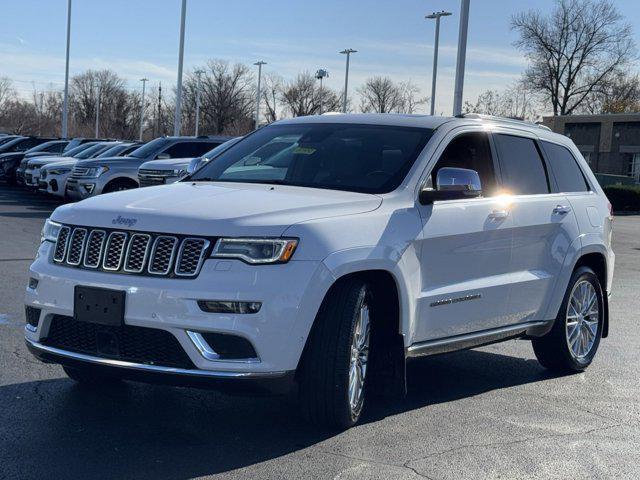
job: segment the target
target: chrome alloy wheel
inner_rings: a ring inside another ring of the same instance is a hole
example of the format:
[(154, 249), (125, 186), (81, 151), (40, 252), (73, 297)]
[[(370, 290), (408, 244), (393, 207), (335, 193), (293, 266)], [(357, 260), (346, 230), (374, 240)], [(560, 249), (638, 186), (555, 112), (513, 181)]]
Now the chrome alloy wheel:
[(573, 356), (578, 360), (584, 359), (591, 351), (596, 340), (600, 316), (598, 298), (596, 290), (590, 282), (584, 280), (575, 284), (570, 296), (566, 316), (566, 336), (569, 347)]
[(351, 344), (351, 349), (349, 375), (349, 384), (348, 388), (350, 408), (352, 416), (356, 417), (360, 412), (362, 408), (364, 398), (363, 394), (369, 354), (370, 324), (370, 309), (365, 299), (360, 307), (356, 321)]

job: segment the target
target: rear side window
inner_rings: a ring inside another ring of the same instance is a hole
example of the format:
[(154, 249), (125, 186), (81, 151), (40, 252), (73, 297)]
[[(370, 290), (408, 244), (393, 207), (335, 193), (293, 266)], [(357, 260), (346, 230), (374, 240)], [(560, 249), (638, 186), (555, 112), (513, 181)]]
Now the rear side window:
[(520, 195), (543, 194), (549, 193), (549, 186), (545, 166), (535, 143), (532, 139), (510, 135), (498, 134), (495, 137), (502, 173), (503, 186), (513, 195)]
[(543, 141), (542, 144), (557, 183), (560, 192), (584, 192), (589, 190), (588, 185), (573, 155), (566, 147), (559, 145)]

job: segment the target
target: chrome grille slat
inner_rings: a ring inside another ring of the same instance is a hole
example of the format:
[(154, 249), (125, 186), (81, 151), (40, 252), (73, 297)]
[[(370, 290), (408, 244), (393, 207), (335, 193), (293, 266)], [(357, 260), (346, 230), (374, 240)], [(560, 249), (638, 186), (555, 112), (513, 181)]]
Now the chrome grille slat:
[(63, 226), (58, 233), (57, 241), (55, 246), (53, 259), (57, 262), (64, 262), (65, 256), (67, 249), (67, 243), (69, 236), (70, 232), (70, 228), (66, 226)]
[(125, 260), (124, 271), (131, 273), (139, 273), (143, 271), (145, 266), (151, 242), (151, 236), (147, 234), (133, 234), (128, 246)]
[(53, 249), (53, 261), (70, 267), (95, 270), (103, 272), (152, 276), (163, 276), (175, 278), (193, 278), (198, 275), (215, 239), (167, 234), (105, 229), (78, 226), (62, 225)]
[(85, 242), (87, 235), (87, 229), (83, 228), (75, 228), (71, 234), (68, 244), (67, 260), (65, 261), (70, 265), (76, 266), (80, 264), (84, 250), (85, 246)]
[(102, 256), (104, 244), (106, 237), (106, 232), (103, 230), (92, 230), (88, 237), (84, 260), (83, 266), (89, 268), (98, 268), (100, 264), (100, 260)]
[(167, 275), (171, 270), (176, 251), (178, 241), (177, 237), (171, 236), (161, 236), (156, 237), (155, 242), (154, 242), (148, 269), (148, 273), (155, 275)]
[(120, 269), (124, 255), (127, 240), (128, 236), (126, 232), (115, 231), (110, 233), (108, 237), (102, 264), (103, 269), (111, 271), (116, 271)]
[(204, 259), (204, 257), (209, 245), (209, 241), (201, 238), (185, 238), (182, 242), (179, 249), (175, 268), (175, 274), (179, 276), (191, 276), (198, 272)]

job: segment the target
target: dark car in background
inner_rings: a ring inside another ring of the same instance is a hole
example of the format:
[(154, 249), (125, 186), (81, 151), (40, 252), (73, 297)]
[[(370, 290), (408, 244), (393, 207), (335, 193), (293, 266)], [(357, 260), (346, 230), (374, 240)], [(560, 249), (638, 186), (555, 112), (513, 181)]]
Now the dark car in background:
[(11, 152), (0, 154), (0, 180), (4, 180), (11, 184), (15, 184), (16, 180), (16, 170), (24, 158), (29, 159), (41, 156), (46, 156), (59, 155), (70, 142), (67, 140), (53, 140), (43, 143), (23, 152)]

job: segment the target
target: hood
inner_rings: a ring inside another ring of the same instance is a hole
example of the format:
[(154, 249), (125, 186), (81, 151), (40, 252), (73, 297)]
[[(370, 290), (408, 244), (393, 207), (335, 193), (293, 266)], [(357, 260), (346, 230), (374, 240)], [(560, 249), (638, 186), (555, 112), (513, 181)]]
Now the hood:
[(140, 169), (159, 170), (165, 170), (182, 169), (187, 167), (193, 158), (198, 158), (196, 157), (192, 157), (188, 158), (179, 158), (160, 160), (154, 160), (143, 163), (140, 167)]
[(49, 170), (55, 168), (65, 167), (69, 167), (72, 168), (77, 163), (77, 159), (69, 159), (67, 160), (63, 160), (61, 161), (48, 163), (47, 165), (43, 166), (43, 169), (45, 169)]
[(51, 218), (55, 221), (68, 224), (109, 228), (119, 228), (143, 231), (209, 236), (280, 236), (290, 225), (315, 219), (363, 213), (378, 208), (382, 200), (377, 195), (298, 187), (271, 185), (216, 182), (180, 182), (175, 184), (131, 190), (96, 196), (74, 204), (67, 204), (56, 209)]
[(52, 152), (47, 152), (41, 151), (43, 152), (33, 152), (25, 154), (25, 157), (31, 159), (31, 158), (42, 157), (46, 156), (47, 157), (60, 156), (60, 154), (50, 153)]
[(13, 152), (9, 153), (6, 153), (0, 154), (0, 162), (4, 161), (5, 160), (13, 160), (20, 157), (24, 156), (24, 152)]
[(28, 166), (31, 168), (38, 168), (44, 165), (57, 162), (69, 160), (73, 160), (73, 157), (68, 157), (54, 156), (52, 157), (47, 157), (31, 159), (28, 160)]
[(110, 165), (125, 164), (129, 164), (140, 163), (144, 160), (133, 157), (129, 157), (125, 156), (123, 157), (110, 157), (89, 159), (79, 160), (78, 165), (84, 168), (96, 167), (107, 164)]

